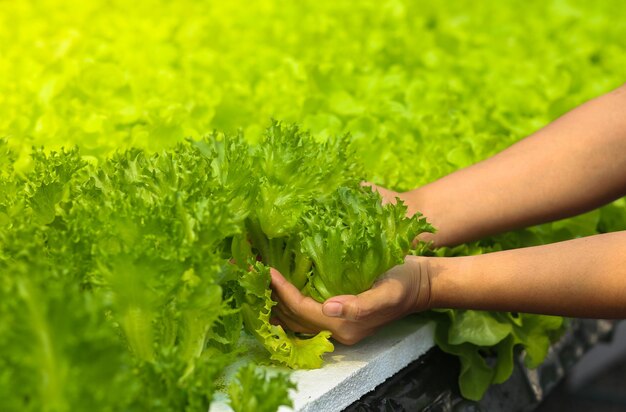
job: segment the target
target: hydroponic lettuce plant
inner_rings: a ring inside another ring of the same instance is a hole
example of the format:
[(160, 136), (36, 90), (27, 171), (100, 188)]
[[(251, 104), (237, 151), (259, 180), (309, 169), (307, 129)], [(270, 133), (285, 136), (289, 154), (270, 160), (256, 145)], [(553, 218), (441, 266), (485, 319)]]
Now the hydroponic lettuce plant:
[(277, 269), (302, 291), (320, 300), (339, 294), (358, 293), (369, 288), (377, 277), (395, 265), (400, 263), (411, 247), (411, 242), (420, 232), (433, 230), (419, 214), (410, 219), (406, 217), (406, 207), (402, 204), (381, 206), (381, 197), (369, 189), (360, 187), (359, 166), (355, 161), (347, 136), (329, 139), (318, 143), (310, 133), (299, 130), (297, 126), (283, 126), (275, 122), (267, 131), (265, 138), (260, 142), (253, 155), (260, 188), (256, 204), (246, 222), (251, 246), (264, 263)]
[[(266, 267), (255, 264), (249, 273), (242, 275), (242, 280), (245, 284), (245, 302), (241, 307), (245, 324), (269, 351), (272, 359), (296, 368), (315, 368), (322, 365), (322, 354), (333, 350), (329, 332), (322, 332), (312, 338), (303, 339), (270, 323), (271, 309), (276, 303), (271, 300), (268, 266), (276, 268), (305, 293), (319, 300), (335, 295), (360, 292), (370, 288), (374, 281), (388, 269), (402, 262), (416, 236), (423, 231), (432, 229), (418, 216), (406, 218), (406, 209), (402, 204), (382, 206), (380, 195), (360, 186), (359, 165), (354, 161), (347, 136), (317, 141), (310, 133), (302, 131), (295, 125), (283, 125), (275, 121), (267, 130), (264, 138), (251, 152), (252, 166), (250, 178), (259, 183), (252, 209), (246, 220), (244, 234), (233, 237), (231, 248), (234, 259), (244, 271), (256, 260), (262, 261)], [(333, 229), (343, 230), (341, 242), (324, 243), (318, 239), (327, 237)], [(231, 165), (242, 164), (233, 161), (241, 151), (227, 151), (220, 160)], [(321, 287), (325, 296), (318, 292)]]

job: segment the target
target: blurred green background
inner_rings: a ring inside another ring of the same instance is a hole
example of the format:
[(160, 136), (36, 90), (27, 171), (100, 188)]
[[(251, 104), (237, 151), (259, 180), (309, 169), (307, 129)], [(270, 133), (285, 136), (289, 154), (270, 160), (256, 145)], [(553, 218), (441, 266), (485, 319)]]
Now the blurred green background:
[[(580, 1), (310, 1), (79, 1), (0, 1), (0, 133), (26, 154), (34, 144), (53, 149), (78, 143), (84, 155), (99, 157), (119, 147), (137, 146), (159, 149), (190, 136), (198, 137), (216, 129), (227, 131), (242, 129), (253, 142), (272, 118), (301, 124), (321, 137), (350, 131), (373, 180), (400, 189), (410, 189), (489, 155), (537, 129), (575, 105), (620, 85), (626, 78), (626, 8), (621, 0), (596, 2)], [(28, 156), (22, 156), (22, 166), (27, 168)]]

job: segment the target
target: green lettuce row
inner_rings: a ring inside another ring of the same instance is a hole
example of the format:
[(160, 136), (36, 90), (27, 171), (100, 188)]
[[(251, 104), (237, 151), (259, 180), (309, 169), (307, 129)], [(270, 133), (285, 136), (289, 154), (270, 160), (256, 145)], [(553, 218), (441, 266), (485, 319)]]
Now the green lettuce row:
[[(109, 327), (121, 337), (145, 391), (153, 393), (152, 399), (164, 408), (203, 407), (210, 402), (213, 390), (206, 377), (215, 376), (238, 354), (237, 342), (242, 325), (266, 347), (271, 359), (298, 368), (320, 367), (323, 354), (333, 349), (326, 332), (305, 340), (269, 323), (272, 305), (267, 265), (277, 267), (305, 293), (321, 301), (332, 295), (360, 292), (369, 288), (380, 274), (402, 261), (416, 235), (433, 229), (418, 215), (407, 219), (404, 204), (382, 206), (380, 196), (359, 185), (360, 165), (349, 162), (350, 146), (346, 136), (321, 142), (296, 127), (273, 122), (260, 146), (249, 146), (242, 136), (214, 133), (201, 141), (191, 141), (154, 155), (135, 148), (118, 153), (98, 164), (85, 162), (77, 150), (55, 152), (33, 151), (33, 167), (25, 174), (16, 173), (11, 159), (1, 173), (0, 188), (7, 195), (0, 205), (3, 272), (13, 273), (15, 264), (27, 271), (42, 266), (47, 277), (80, 286), (77, 293), (90, 293), (102, 303)], [(464, 396), (477, 400), (490, 383), (502, 382), (510, 374), (513, 347), (524, 345), (533, 366), (542, 360), (553, 332), (561, 327), (561, 319), (523, 315), (523, 320), (502, 314), (448, 311), (447, 321), (440, 318), (435, 339), (443, 349), (460, 357), (464, 368), (459, 380)], [(519, 245), (520, 238), (506, 236), (433, 252), (441, 256), (480, 253)], [(4, 293), (23, 297), (20, 304), (28, 306), (31, 284), (19, 281), (19, 276), (7, 276)], [(273, 183), (285, 201), (268, 203), (262, 184)], [(495, 368), (487, 367), (480, 353), (490, 346), (499, 356)], [(598, 213), (577, 218), (590, 231), (599, 226)], [(18, 355), (2, 378), (8, 382), (21, 361)], [(606, 214), (608, 224), (620, 223), (619, 213)], [(45, 306), (42, 314), (32, 310), (24, 312), (37, 319), (46, 319)], [(6, 314), (19, 309), (5, 305)], [(251, 264), (254, 260), (259, 258), (265, 265)], [(331, 147), (334, 151), (321, 163)], [(542, 343), (534, 347), (531, 340)]]
[(250, 411), (269, 412), (275, 411), (282, 405), (292, 407), (292, 403), (288, 396), (288, 389), (296, 389), (295, 385), (286, 379), (283, 373), (276, 376), (268, 376), (267, 373), (256, 368), (254, 364), (249, 364), (238, 371), (234, 379), (228, 387), (232, 407), (234, 412), (246, 412)]
[[(31, 146), (44, 144), (51, 149), (78, 143), (84, 155), (103, 157), (119, 148), (138, 147), (160, 150), (191, 136), (196, 139), (210, 129), (233, 131), (243, 127), (249, 139), (258, 140), (270, 117), (299, 122), (321, 137), (351, 132), (372, 179), (403, 190), (425, 183), (503, 148), (579, 103), (620, 84), (624, 80), (626, 28), (613, 22), (626, 17), (620, 0), (591, 4), (581, 0), (527, 2), (516, 0), (509, 4), (488, 0), (476, 8), (469, 2), (415, 2), (406, 0), (362, 1), (357, 4), (322, 0), (306, 0), (279, 6), (270, 1), (240, 2), (144, 1), (28, 1), (0, 4), (0, 39), (5, 63), (0, 68), (1, 107), (0, 136), (10, 136), (25, 162)], [(525, 10), (526, 19), (519, 19), (519, 10)]]
[[(24, 175), (15, 174), (10, 166), (0, 172), (0, 188), (10, 196), (0, 199), (0, 210), (3, 216), (0, 228), (0, 312), (4, 320), (0, 332), (0, 348), (4, 354), (0, 376), (0, 404), (3, 410), (64, 411), (90, 409), (106, 410), (207, 411), (216, 387), (217, 378), (243, 349), (237, 347), (242, 325), (241, 308), (236, 305), (238, 270), (222, 256), (225, 238), (238, 232), (237, 216), (230, 215), (229, 198), (216, 195), (222, 189), (210, 175), (210, 162), (189, 143), (164, 154), (148, 156), (136, 149), (121, 153), (96, 166), (85, 163), (76, 150), (46, 154), (35, 150), (32, 171)], [(234, 382), (231, 390), (275, 399), (265, 410), (273, 410), (289, 400), (284, 396), (287, 378), (281, 375), (262, 389), (238, 388)], [(264, 376), (238, 381), (257, 386)], [(195, 169), (196, 179), (184, 172)]]
[[(52, 392), (48, 410), (66, 410), (101, 403), (100, 408), (132, 408), (158, 410), (207, 409), (215, 389), (215, 379), (243, 350), (238, 344), (242, 326), (267, 348), (269, 359), (297, 369), (321, 367), (323, 354), (333, 350), (329, 331), (304, 339), (270, 323), (272, 302), (268, 266), (257, 263), (250, 268), (250, 260), (280, 257), (289, 269), (298, 265), (307, 289), (314, 283), (328, 294), (356, 293), (367, 288), (383, 272), (402, 260), (417, 232), (428, 227), (421, 218), (408, 219), (403, 204), (382, 206), (380, 196), (359, 185), (358, 165), (350, 159), (346, 136), (321, 143), (297, 128), (275, 122), (268, 128), (264, 145), (251, 148), (240, 135), (223, 135), (216, 133), (200, 141), (191, 141), (152, 155), (137, 148), (119, 152), (100, 162), (86, 162), (77, 149), (48, 153), (34, 149), (32, 167), (24, 175), (15, 172), (12, 159), (3, 170), (0, 186), (7, 195), (0, 206), (2, 214), (0, 268), (5, 275), (2, 291), (8, 302), (2, 308), (10, 326), (2, 329), (1, 342), (10, 354), (1, 382), (8, 382), (6, 404), (41, 410)], [(94, 383), (102, 386), (101, 392), (124, 390), (110, 385), (117, 383), (130, 389), (112, 403), (100, 398), (93, 400), (74, 392), (82, 374), (93, 374), (64, 342), (74, 333), (73, 345), (103, 345), (110, 355), (110, 365)], [(315, 251), (305, 246), (308, 235), (319, 239), (331, 225), (346, 232), (344, 251), (319, 244)], [(323, 270), (334, 262), (332, 254), (355, 255), (334, 275)], [(263, 183), (273, 183), (286, 201), (268, 203)], [(91, 329), (79, 329), (80, 316), (90, 316), (102, 335), (90, 336)], [(283, 375), (266, 388), (280, 392), (288, 383)], [(231, 393), (249, 393), (256, 400), (261, 393), (231, 386)], [(41, 293), (46, 284), (59, 286), (57, 295)], [(239, 382), (259, 382), (245, 373)], [(62, 314), (68, 325), (58, 326), (56, 317)], [(75, 372), (70, 380), (63, 365)], [(24, 352), (40, 353), (40, 357), (27, 357)], [(291, 221), (279, 218), (285, 214), (296, 217)], [(33, 398), (22, 394), (26, 391), (39, 394)], [(15, 384), (24, 390), (11, 392)], [(259, 228), (253, 237), (251, 227)]]

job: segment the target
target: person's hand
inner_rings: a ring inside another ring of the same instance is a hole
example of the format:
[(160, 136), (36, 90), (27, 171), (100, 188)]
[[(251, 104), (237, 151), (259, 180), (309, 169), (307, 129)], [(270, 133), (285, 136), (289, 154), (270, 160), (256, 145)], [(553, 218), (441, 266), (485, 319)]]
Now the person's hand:
[[(424, 213), (422, 202), (419, 201), (419, 196), (417, 195), (418, 189), (408, 192), (397, 192), (377, 185), (370, 182), (362, 182), (361, 186), (369, 187), (374, 191), (380, 193), (382, 200), (382, 204), (396, 204), (398, 198), (407, 206), (407, 216), (410, 217), (417, 213)], [(421, 233), (414, 242), (414, 247), (417, 240), (428, 243), (432, 241), (432, 245), (436, 244), (438, 239), (442, 235), (433, 233)], [(432, 217), (433, 213), (431, 211), (426, 217), (429, 223), (433, 224)]]
[(389, 204), (387, 203), (395, 204), (398, 197), (405, 202), (404, 195), (403, 193), (394, 191), (375, 184), (370, 182), (362, 182), (361, 185), (366, 187), (370, 187), (373, 191), (377, 192), (381, 195), (383, 204)]
[(427, 258), (411, 256), (407, 256), (404, 264), (396, 266), (383, 275), (372, 288), (358, 295), (341, 295), (330, 298), (322, 304), (309, 297), (304, 296), (275, 269), (271, 270), (274, 298), (278, 303), (274, 310), (274, 322), (296, 332), (312, 334), (324, 330), (331, 331), (333, 338), (344, 344), (351, 345), (372, 334), (383, 325), (412, 313), (429, 309), (431, 296), (430, 283), (427, 267)]

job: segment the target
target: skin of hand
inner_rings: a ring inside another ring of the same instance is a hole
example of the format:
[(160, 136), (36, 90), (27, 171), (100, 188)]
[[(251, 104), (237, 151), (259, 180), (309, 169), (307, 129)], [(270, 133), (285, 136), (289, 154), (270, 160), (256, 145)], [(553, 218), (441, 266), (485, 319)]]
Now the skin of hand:
[(394, 267), (376, 282), (372, 288), (358, 295), (341, 295), (330, 298), (322, 304), (309, 297), (304, 296), (275, 269), (271, 269), (271, 283), (275, 299), (278, 303), (274, 310), (273, 322), (286, 327), (292, 331), (313, 334), (325, 329), (331, 331), (333, 338), (344, 344), (351, 345), (372, 334), (383, 325), (412, 313), (429, 309), (431, 296), (429, 277), (424, 264), (424, 258), (413, 256), (407, 256), (404, 264)]

